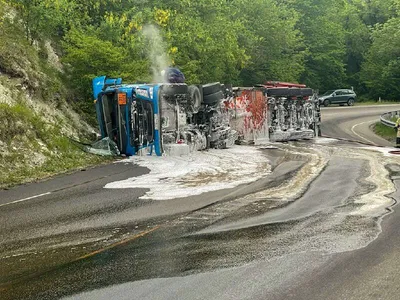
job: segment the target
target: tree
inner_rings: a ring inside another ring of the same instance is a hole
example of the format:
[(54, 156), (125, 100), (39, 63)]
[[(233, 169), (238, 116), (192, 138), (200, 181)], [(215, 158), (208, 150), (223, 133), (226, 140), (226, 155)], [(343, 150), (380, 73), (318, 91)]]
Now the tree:
[(66, 0), (59, 0), (55, 1), (49, 0), (7, 0), (7, 2), (16, 8), (22, 20), (24, 25), (26, 38), (32, 43), (43, 38), (53, 38), (61, 33), (63, 33), (68, 23), (72, 21), (71, 19), (75, 13), (77, 8), (75, 2)]
[(367, 54), (366, 59), (362, 67), (362, 71), (361, 76), (369, 90), (370, 95), (376, 99), (380, 97), (388, 99), (400, 99), (400, 18), (392, 18), (384, 24), (377, 24), (374, 28), (372, 35), (372, 45)]
[(363, 10), (361, 4), (365, 2), (357, 0), (356, 3), (346, 2), (343, 12), (343, 21), (345, 32), (346, 54), (345, 62), (347, 79), (346, 83), (350, 86), (354, 87), (358, 94), (362, 94), (366, 92), (366, 89), (360, 78), (361, 65), (364, 61), (364, 58), (368, 50), (371, 45), (370, 30), (367, 24), (363, 20)]
[(105, 75), (113, 77), (121, 77), (127, 80), (149, 80), (149, 66), (146, 61), (142, 61), (130, 59), (129, 51), (123, 47), (114, 45), (112, 42), (100, 39), (96, 34), (96, 30), (93, 28), (84, 32), (78, 29), (73, 29), (69, 32), (64, 41), (65, 55), (63, 59), (64, 63), (68, 64), (67, 70), (73, 85), (78, 88), (83, 99), (89, 98), (91, 94), (91, 82), (93, 78), (101, 75)]
[(266, 80), (299, 81), (300, 77), (304, 70), (304, 62), (305, 48), (303, 35), (296, 27), (299, 20), (299, 15), (294, 9), (279, 1), (265, 0), (257, 0), (255, 1), (242, 1), (238, 8), (238, 15), (245, 28), (240, 34), (239, 40), (244, 43), (244, 48), (250, 59), (241, 72), (241, 77), (244, 84), (251, 85), (258, 83), (264, 83)]

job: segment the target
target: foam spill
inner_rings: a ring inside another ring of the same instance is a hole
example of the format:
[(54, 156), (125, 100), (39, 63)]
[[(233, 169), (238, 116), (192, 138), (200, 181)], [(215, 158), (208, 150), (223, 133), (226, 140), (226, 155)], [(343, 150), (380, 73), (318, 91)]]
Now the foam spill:
[(393, 204), (393, 200), (388, 195), (395, 192), (395, 187), (389, 177), (389, 174), (385, 167), (385, 163), (388, 162), (386, 158), (378, 154), (375, 149), (368, 149), (373, 151), (364, 150), (358, 151), (357, 156), (361, 158), (369, 161), (370, 170), (370, 174), (366, 180), (376, 186), (376, 189), (370, 193), (365, 194), (354, 202), (363, 205), (352, 213), (352, 215), (359, 215), (377, 217), (384, 215), (389, 207)]
[(389, 152), (396, 150), (396, 148), (390, 147), (370, 147), (366, 148), (362, 147), (362, 149), (366, 149), (377, 152), (381, 153), (385, 156), (390, 157), (399, 157), (399, 155), (397, 154), (393, 154)]
[(314, 139), (314, 144), (322, 144), (320, 145), (328, 144), (332, 144), (338, 142), (338, 140), (333, 138), (329, 138), (319, 137)]
[(141, 157), (133, 157), (122, 162), (128, 161), (150, 169), (150, 173), (145, 175), (107, 184), (104, 188), (113, 189), (145, 188), (150, 189), (141, 199), (164, 200), (187, 197), (201, 194), (207, 192), (237, 187), (239, 185), (253, 182), (267, 175), (271, 172), (271, 168), (268, 158), (262, 154), (262, 152), (251, 146), (235, 146), (229, 149), (220, 150), (212, 149), (202, 152), (195, 152), (188, 156), (175, 157), (171, 156), (157, 157), (153, 156)]
[(328, 156), (317, 148), (313, 149), (302, 149), (308, 151), (301, 152), (292, 147), (288, 146), (284, 151), (293, 155), (296, 154), (300, 156), (308, 157), (308, 161), (294, 176), (278, 186), (258, 192), (244, 196), (242, 199), (252, 199), (255, 201), (259, 199), (264, 199), (269, 198), (275, 201), (292, 201), (299, 197), (307, 189), (309, 184), (315, 180), (321, 173), (327, 164), (328, 162)]

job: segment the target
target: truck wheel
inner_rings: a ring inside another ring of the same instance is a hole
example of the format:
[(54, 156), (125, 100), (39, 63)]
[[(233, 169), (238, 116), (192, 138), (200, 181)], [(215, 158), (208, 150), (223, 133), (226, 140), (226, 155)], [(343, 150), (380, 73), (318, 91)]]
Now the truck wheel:
[(200, 91), (198, 87), (194, 85), (192, 85), (188, 87), (188, 90), (192, 106), (193, 113), (197, 113), (201, 105), (201, 95)]
[(349, 107), (350, 106), (353, 106), (354, 104), (354, 99), (350, 98), (347, 103)]
[(162, 87), (161, 94), (172, 96), (179, 94), (181, 95), (189, 93), (188, 92), (188, 88), (186, 84), (163, 84)]
[(298, 97), (302, 95), (301, 94), (300, 88), (289, 88), (288, 91), (289, 96), (294, 96)]
[(309, 88), (301, 88), (300, 91), (301, 91), (301, 95), (304, 96), (313, 96), (314, 92), (313, 94), (313, 89)]
[(323, 104), (326, 108), (327, 107), (330, 105), (330, 102), (327, 98), (326, 100), (324, 100)]
[(221, 91), (221, 84), (218, 82), (214, 82), (216, 83), (212, 83), (206, 84), (202, 86), (203, 90), (203, 95), (209, 95), (214, 94), (220, 91)]
[(218, 92), (211, 94), (207, 95), (203, 95), (203, 102), (206, 104), (214, 104), (223, 99), (223, 95), (222, 91), (218, 91)]
[(279, 96), (283, 97), (284, 96), (288, 96), (289, 94), (289, 88), (268, 88), (267, 91), (267, 96)]

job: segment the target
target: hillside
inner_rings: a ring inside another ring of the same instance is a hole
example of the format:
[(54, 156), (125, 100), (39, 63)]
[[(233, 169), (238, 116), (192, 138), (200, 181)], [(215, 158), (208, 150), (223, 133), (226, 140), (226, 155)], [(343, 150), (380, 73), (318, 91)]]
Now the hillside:
[(63, 67), (49, 41), (36, 41), (32, 44), (26, 39), (24, 29), (17, 17), (15, 11), (6, 5), (1, 5), (0, 10), (0, 152), (0, 187), (45, 177), (57, 173), (83, 167), (100, 161), (103, 159), (85, 153), (70, 142), (69, 137), (77, 139), (88, 137), (95, 130), (81, 119), (79, 115), (71, 108), (71, 102), (68, 98), (69, 92), (63, 82)]
[(95, 129), (82, 121), (82, 115), (92, 126), (96, 126), (91, 90), (92, 77), (103, 75), (122, 77), (125, 82), (145, 82), (156, 81), (161, 69), (169, 65), (180, 67), (188, 84), (220, 82), (241, 86), (250, 86), (271, 80), (303, 83), (315, 90), (324, 91), (341, 88), (355, 88), (359, 102), (378, 99), (396, 101), (400, 100), (400, 63), (399, 56), (400, 0), (358, 0), (351, 1), (335, 0), (306, 0), (300, 1), (266, 0), (218, 1), (210, 0), (188, 0), (184, 1), (156, 0), (141, 1), (133, 0), (0, 0), (0, 116), (3, 121), (0, 125), (0, 143), (1, 183), (15, 183), (30, 177), (37, 178), (99, 161), (99, 158), (86, 155), (72, 145), (67, 137), (84, 138)]

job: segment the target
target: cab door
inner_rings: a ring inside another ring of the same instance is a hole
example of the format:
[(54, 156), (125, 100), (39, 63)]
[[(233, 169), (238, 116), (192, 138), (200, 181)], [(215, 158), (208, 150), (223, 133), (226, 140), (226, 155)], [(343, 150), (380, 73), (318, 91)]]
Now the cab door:
[(130, 138), (130, 143), (134, 148), (136, 153), (141, 149), (153, 146), (155, 133), (154, 132), (155, 128), (154, 123), (154, 111), (153, 104), (149, 101), (144, 100), (136, 98), (132, 101), (130, 115), (130, 129), (131, 133)]

